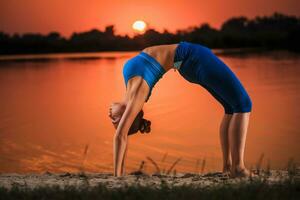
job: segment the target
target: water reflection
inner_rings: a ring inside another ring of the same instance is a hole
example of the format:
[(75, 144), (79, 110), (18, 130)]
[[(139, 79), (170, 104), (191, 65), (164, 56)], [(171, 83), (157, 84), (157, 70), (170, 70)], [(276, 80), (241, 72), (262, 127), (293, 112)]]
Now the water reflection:
[[(122, 67), (126, 60), (138, 52), (106, 52), (108, 53), (43, 55), (33, 57), (27, 56), (19, 58), (18, 62), (7, 61), (18, 57), (1, 58), (0, 65), (0, 109), (0, 172), (12, 172), (77, 171), (81, 168), (84, 159), (84, 170), (95, 171), (112, 171), (112, 138), (114, 130), (107, 116), (108, 105), (113, 101), (120, 101), (125, 91), (124, 81), (122, 75)], [(137, 169), (141, 161), (145, 159), (147, 171), (155, 171), (145, 156), (150, 157), (156, 161), (164, 168), (168, 168), (178, 157), (183, 158), (176, 167), (176, 171), (194, 171), (197, 166), (197, 159), (206, 160), (205, 171), (221, 170), (221, 151), (219, 143), (218, 130), (222, 115), (223, 109), (206, 90), (195, 84), (188, 83), (177, 72), (169, 71), (158, 83), (155, 87), (149, 103), (145, 104), (145, 117), (152, 121), (152, 132), (148, 135), (137, 135), (130, 137), (127, 167), (129, 171)], [(264, 167), (269, 158), (272, 168), (281, 168), (286, 166), (288, 160), (291, 156), (298, 162), (300, 161), (299, 148), (300, 139), (298, 122), (300, 118), (298, 103), (300, 99), (300, 85), (299, 74), (300, 55), (284, 52), (273, 52), (261, 54), (254, 53), (241, 55), (233, 54), (220, 55), (221, 59), (235, 72), (243, 83), (253, 101), (253, 110), (251, 117), (245, 155), (247, 167), (254, 166), (261, 154), (265, 154)], [(88, 148), (86, 158), (84, 158), (84, 149), (87, 144)], [(46, 59), (41, 62), (32, 62), (32, 59)]]

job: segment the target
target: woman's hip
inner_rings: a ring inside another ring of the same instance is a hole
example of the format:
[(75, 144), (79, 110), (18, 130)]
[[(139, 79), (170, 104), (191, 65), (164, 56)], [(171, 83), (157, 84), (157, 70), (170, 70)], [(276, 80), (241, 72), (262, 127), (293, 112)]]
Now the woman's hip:
[(235, 102), (237, 98), (248, 96), (247, 92), (238, 78), (230, 68), (221, 60), (209, 49), (200, 45), (190, 45), (194, 48), (190, 52), (189, 57), (185, 60), (183, 64), (179, 70), (179, 72), (184, 78), (190, 82), (198, 84), (206, 88), (213, 90), (225, 99), (231, 102)]

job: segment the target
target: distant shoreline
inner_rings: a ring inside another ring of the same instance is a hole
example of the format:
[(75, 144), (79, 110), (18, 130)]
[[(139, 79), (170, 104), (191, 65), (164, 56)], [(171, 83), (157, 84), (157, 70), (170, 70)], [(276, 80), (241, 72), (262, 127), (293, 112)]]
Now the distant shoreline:
[(64, 37), (58, 32), (54, 31), (47, 34), (35, 33), (30, 32), (19, 34), (20, 33), (10, 34), (6, 33), (0, 30), (0, 55), (23, 54), (29, 53), (32, 54), (49, 53), (78, 52), (120, 51), (135, 51), (149, 46), (167, 44), (173, 44), (181, 41), (185, 41), (203, 45), (212, 49), (219, 48), (262, 48), (270, 50), (273, 49), (285, 49), (297, 52), (300, 52), (300, 19), (298, 16), (290, 15), (275, 12), (271, 15), (267, 16), (259, 16), (249, 19), (244, 16), (240, 16), (232, 17), (226, 20), (219, 29), (213, 28), (207, 22), (200, 25), (177, 30), (174, 34), (165, 29), (165, 32), (159, 32), (153, 28), (149, 28), (142, 34), (137, 34), (132, 38), (127, 35), (123, 36), (115, 34), (115, 25), (110, 25), (106, 26), (104, 31), (94, 28), (87, 31), (79, 32), (75, 32), (68, 38)]
[[(51, 53), (29, 54), (20, 54), (4, 55), (0, 55), (0, 63), (5, 62), (45, 62), (62, 60), (71, 61), (89, 60), (108, 59), (130, 58), (132, 56), (138, 53), (140, 51), (100, 51), (96, 52), (73, 52)], [(211, 49), (216, 55), (227, 56), (242, 55), (261, 54), (277, 52), (292, 53), (290, 54), (300, 55), (300, 52), (296, 52), (283, 49), (276, 49), (270, 50), (263, 48), (227, 48), (223, 49)], [(131, 53), (128, 55), (120, 55), (120, 53)]]

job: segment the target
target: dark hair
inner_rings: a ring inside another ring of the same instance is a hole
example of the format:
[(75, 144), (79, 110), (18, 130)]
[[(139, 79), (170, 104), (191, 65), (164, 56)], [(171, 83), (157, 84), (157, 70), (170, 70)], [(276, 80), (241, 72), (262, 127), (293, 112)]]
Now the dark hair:
[(137, 115), (131, 126), (129, 130), (128, 135), (131, 135), (138, 132), (139, 130), (142, 133), (149, 133), (151, 130), (151, 121), (147, 120), (143, 118), (144, 113), (142, 109)]

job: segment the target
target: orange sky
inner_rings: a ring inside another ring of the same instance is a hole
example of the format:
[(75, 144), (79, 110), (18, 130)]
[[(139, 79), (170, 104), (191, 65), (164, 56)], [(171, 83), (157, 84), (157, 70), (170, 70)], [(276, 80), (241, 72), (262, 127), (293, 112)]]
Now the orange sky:
[(233, 16), (244, 15), (251, 18), (258, 15), (269, 15), (276, 11), (286, 14), (300, 15), (300, 0), (202, 0), (47, 0), (0, 0), (0, 31), (4, 31), (10, 33), (39, 32), (44, 34), (53, 31), (59, 31), (63, 36), (68, 36), (75, 31), (85, 31), (94, 28), (103, 30), (106, 25), (115, 24), (116, 34), (134, 34), (131, 26), (134, 21), (138, 19), (144, 20), (152, 27), (161, 32), (165, 28), (172, 32), (177, 29), (181, 29), (207, 22), (216, 28), (219, 28), (223, 21)]

